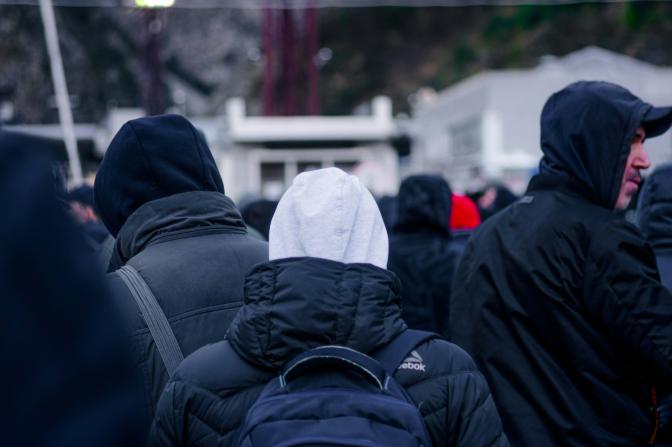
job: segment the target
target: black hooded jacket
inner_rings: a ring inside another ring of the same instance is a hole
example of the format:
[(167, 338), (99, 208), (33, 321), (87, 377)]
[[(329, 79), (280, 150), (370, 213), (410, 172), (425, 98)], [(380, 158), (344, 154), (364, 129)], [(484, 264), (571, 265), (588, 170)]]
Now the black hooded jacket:
[[(260, 264), (247, 276), (245, 304), (231, 326), (226, 340), (202, 348), (183, 361), (161, 397), (150, 437), (150, 446), (236, 446), (238, 428), (262, 389), (289, 360), (306, 350), (326, 344), (340, 344), (369, 354), (387, 343), (407, 327), (400, 316), (398, 279), (391, 272), (366, 264), (347, 264), (316, 258), (288, 258)], [(426, 366), (426, 372), (399, 368), (395, 376), (418, 405), (435, 446), (504, 446), (508, 445), (486, 383), (467, 354), (458, 347), (440, 339), (433, 339), (422, 344), (415, 350)]]
[[(185, 118), (170, 115), (133, 120), (125, 125), (111, 143), (96, 178), (95, 195), (104, 223), (117, 238), (108, 270), (113, 271), (128, 263), (139, 272), (153, 292), (167, 317), (185, 356), (206, 344), (221, 340), (242, 302), (243, 280), (248, 270), (255, 264), (267, 260), (267, 244), (248, 237), (242, 218), (231, 200), (223, 194), (222, 182), (211, 154), (200, 135)], [(127, 287), (116, 274), (109, 274), (111, 284), (126, 312), (129, 331), (133, 334), (136, 363), (144, 378), (148, 428), (157, 402), (168, 376), (152, 338)]]
[(134, 379), (129, 349), (122, 334), (121, 317), (96, 266), (94, 257), (77, 226), (65, 212), (66, 203), (59, 203), (55, 191), (50, 157), (39, 149), (41, 142), (28, 136), (7, 133), (0, 130), (0, 196), (3, 200), (4, 211), (0, 224), (0, 293), (2, 304), (0, 316), (0, 339), (2, 343), (2, 365), (0, 379), (4, 385), (1, 429), (3, 446), (54, 447), (107, 447), (143, 445), (137, 398), (137, 384)]
[(542, 158), (539, 175), (533, 178), (524, 197), (483, 224), (469, 242), (457, 270), (451, 303), (450, 340), (465, 348), (474, 358), (490, 384), (509, 439), (516, 446), (622, 446), (647, 445), (656, 438), (657, 418), (651, 384), (672, 380), (672, 296), (660, 283), (653, 252), (637, 229), (613, 211), (633, 136), (651, 106), (614, 84), (581, 82), (572, 85), (551, 97), (543, 110), (541, 121)]
[(658, 267), (663, 284), (672, 290), (672, 165), (668, 164), (657, 168), (647, 179), (642, 190), (638, 204), (637, 219), (639, 228), (652, 246), (656, 255)]
[(406, 178), (401, 184), (398, 197), (398, 213), (390, 241), (390, 250), (388, 268), (401, 279), (402, 303), (402, 317), (411, 328), (432, 331), (445, 335), (447, 329), (450, 291), (458, 252), (452, 246), (449, 226), (452, 198), (450, 187), (444, 179), (437, 176), (417, 175)]

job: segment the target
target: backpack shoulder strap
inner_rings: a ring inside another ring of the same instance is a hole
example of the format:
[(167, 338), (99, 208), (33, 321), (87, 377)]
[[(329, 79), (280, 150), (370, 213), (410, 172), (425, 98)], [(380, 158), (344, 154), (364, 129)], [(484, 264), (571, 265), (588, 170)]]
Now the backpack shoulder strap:
[(406, 329), (396, 336), (392, 341), (371, 355), (383, 366), (389, 376), (393, 376), (399, 366), (411, 351), (425, 341), (434, 338), (440, 337), (435, 333), (411, 329)]
[(136, 269), (129, 265), (125, 265), (116, 271), (131, 293), (149, 330), (168, 373), (169, 377), (172, 377), (175, 370), (184, 357), (175, 336), (165, 315), (152, 291)]

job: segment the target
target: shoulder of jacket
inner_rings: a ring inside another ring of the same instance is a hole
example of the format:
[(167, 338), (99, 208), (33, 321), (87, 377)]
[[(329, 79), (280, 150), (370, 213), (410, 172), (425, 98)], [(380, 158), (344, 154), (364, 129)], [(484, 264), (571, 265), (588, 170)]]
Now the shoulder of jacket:
[(460, 347), (452, 343), (441, 338), (435, 338), (427, 341), (419, 346), (416, 350), (419, 355), (423, 357), (428, 365), (428, 374), (435, 375), (447, 376), (478, 372), (478, 369), (470, 355)]
[(226, 392), (226, 390), (233, 391), (259, 384), (264, 384), (273, 377), (273, 373), (255, 366), (246, 361), (237, 354), (230, 345), (228, 341), (224, 340), (216, 343), (210, 344), (200, 348), (185, 358), (176, 370), (172, 382), (195, 386), (209, 390)]
[(614, 252), (622, 243), (626, 242), (631, 246), (638, 246), (642, 247), (647, 244), (646, 240), (637, 227), (623, 218), (613, 213), (610, 218), (601, 220), (600, 225), (594, 226), (591, 236), (590, 253), (594, 256), (599, 256), (602, 254)]

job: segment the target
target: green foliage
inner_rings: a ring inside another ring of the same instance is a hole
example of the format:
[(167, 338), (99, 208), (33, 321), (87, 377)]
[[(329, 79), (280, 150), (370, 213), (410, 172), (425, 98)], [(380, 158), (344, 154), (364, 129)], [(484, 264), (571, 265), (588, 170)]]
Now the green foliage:
[(639, 2), (635, 3), (627, 3), (624, 8), (623, 21), (631, 30), (639, 30), (647, 26), (651, 26), (661, 20), (664, 17), (658, 16), (657, 5), (653, 3), (643, 2)]

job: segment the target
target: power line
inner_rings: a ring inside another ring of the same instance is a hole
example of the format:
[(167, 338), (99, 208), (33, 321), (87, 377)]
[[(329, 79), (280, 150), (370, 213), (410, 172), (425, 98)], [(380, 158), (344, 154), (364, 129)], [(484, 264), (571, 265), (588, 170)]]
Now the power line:
[[(315, 0), (311, 3), (314, 7), (323, 8), (391, 7), (456, 7), (479, 6), (551, 5), (567, 5), (587, 3), (597, 4), (602, 3), (611, 3), (668, 2), (672, 0), (594, 0), (590, 1), (582, 0)], [(309, 0), (176, 0), (173, 8), (194, 9), (260, 9), (264, 8), (285, 9), (302, 9), (308, 7)], [(134, 0), (53, 0), (54, 6), (63, 7), (134, 7)], [(0, 0), (0, 5), (15, 5), (38, 6), (40, 0)]]

